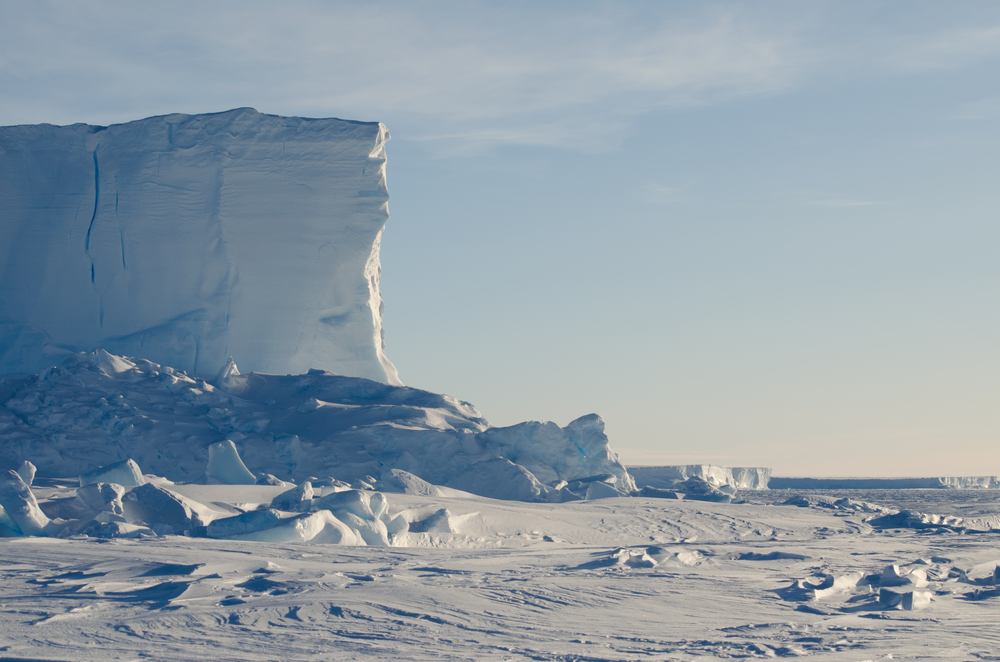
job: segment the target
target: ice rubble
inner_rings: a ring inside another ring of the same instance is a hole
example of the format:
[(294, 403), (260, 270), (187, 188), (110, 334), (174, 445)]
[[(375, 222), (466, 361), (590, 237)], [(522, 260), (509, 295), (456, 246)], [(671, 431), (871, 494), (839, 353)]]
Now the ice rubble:
[(561, 428), (552, 423), (530, 422), (506, 428), (491, 428), (473, 406), (446, 395), (318, 371), (297, 375), (240, 374), (233, 364), (215, 381), (224, 388), (151, 361), (115, 356), (100, 350), (79, 354), (34, 376), (0, 379), (0, 469), (15, 468), (30, 459), (45, 476), (67, 476), (82, 473), (81, 484), (101, 482), (140, 486), (143, 481), (135, 462), (147, 472), (173, 480), (242, 484), (264, 481), (274, 485), (273, 476), (294, 483), (332, 479), (384, 490), (433, 491), (433, 485), (443, 485), (494, 498), (545, 501), (559, 501), (633, 494), (635, 483), (609, 447), (600, 416), (587, 415)]
[(158, 483), (170, 483), (159, 478), (128, 490), (123, 486), (111, 483), (93, 483), (81, 485), (72, 504), (50, 504), (51, 508), (73, 513), (73, 519), (52, 520), (43, 512), (31, 490), (14, 470), (0, 477), (0, 533), (4, 536), (65, 536), (79, 535), (106, 538), (176, 535), (268, 542), (388, 546), (409, 529), (409, 522), (401, 515), (391, 516), (387, 499), (380, 493), (370, 494), (356, 490), (339, 490), (315, 499), (308, 483), (292, 491), (301, 499), (289, 499), (289, 492), (278, 495), (269, 506), (230, 517)]
[(243, 108), (220, 113), (197, 115), (173, 114), (105, 127), (82, 124), (0, 127), (0, 202), (4, 215), (0, 230), (0, 374), (35, 373), (58, 361), (57, 355), (103, 347), (117, 354), (136, 354), (198, 374), (215, 374), (231, 355), (246, 368), (262, 372), (299, 373), (315, 367), (398, 385), (397, 371), (384, 355), (379, 253), (381, 232), (388, 217), (384, 146), (390, 135), (380, 123), (274, 116)]
[[(984, 592), (980, 589), (965, 593), (960, 592), (959, 585), (995, 586), (998, 569), (994, 568), (992, 577), (974, 577), (976, 567), (968, 571), (952, 565), (950, 559), (938, 557), (930, 559), (918, 559), (909, 563), (887, 565), (879, 572), (871, 574), (856, 571), (839, 574), (828, 573), (804, 579), (793, 580), (790, 585), (776, 591), (785, 601), (818, 602), (838, 598), (845, 603), (838, 611), (850, 613), (891, 610), (917, 611), (929, 608), (936, 597), (958, 594), (965, 599), (976, 600)], [(799, 611), (826, 614), (818, 609), (803, 606)]]
[(964, 532), (991, 532), (1000, 529), (1000, 516), (965, 517), (950, 515), (943, 515), (893, 508), (870, 502), (854, 500), (846, 497), (839, 498), (823, 495), (797, 495), (786, 500), (777, 502), (773, 505), (795, 506), (802, 508), (815, 508), (864, 514), (863, 521), (876, 530), (897, 529), (916, 529)]

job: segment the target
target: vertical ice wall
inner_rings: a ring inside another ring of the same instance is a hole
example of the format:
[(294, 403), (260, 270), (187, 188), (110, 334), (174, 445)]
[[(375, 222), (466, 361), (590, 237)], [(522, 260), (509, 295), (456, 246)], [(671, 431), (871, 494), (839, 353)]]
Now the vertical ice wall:
[(390, 137), (383, 124), (266, 115), (248, 107), (217, 114), (160, 116), (108, 127), (33, 125), (0, 128), (0, 374), (37, 372), (69, 352), (103, 348), (204, 374), (216, 372), (231, 354), (244, 371), (299, 374), (313, 367), (398, 385), (397, 371), (386, 357), (382, 340), (379, 249), (381, 232), (388, 217), (384, 144)]

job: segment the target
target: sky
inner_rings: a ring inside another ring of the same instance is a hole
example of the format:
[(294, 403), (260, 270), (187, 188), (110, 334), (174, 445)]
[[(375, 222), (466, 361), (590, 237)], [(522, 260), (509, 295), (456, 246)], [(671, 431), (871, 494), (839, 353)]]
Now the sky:
[(994, 2), (283, 2), (64, 2), (0, 0), (0, 124), (111, 124), (160, 114), (216, 112), (246, 105), (273, 114), (380, 121), (388, 125), (390, 216), (381, 245), (387, 352), (405, 383), (473, 402), (494, 426), (549, 419), (561, 425), (592, 411), (603, 415), (612, 447), (626, 464), (714, 464), (772, 467), (776, 476), (908, 476), (1000, 474), (1000, 6)]

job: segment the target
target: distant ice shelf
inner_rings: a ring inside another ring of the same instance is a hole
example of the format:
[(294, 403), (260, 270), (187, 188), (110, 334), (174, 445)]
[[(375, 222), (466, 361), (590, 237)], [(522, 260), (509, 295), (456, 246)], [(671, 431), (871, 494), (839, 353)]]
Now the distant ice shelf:
[(771, 477), (769, 484), (770, 489), (794, 489), (798, 490), (811, 489), (843, 490), (890, 489), (1000, 489), (1000, 476), (973, 476), (971, 477), (945, 477), (911, 478), (902, 477), (886, 478), (819, 478), (797, 477)]
[(195, 374), (214, 374), (231, 355), (246, 371), (301, 374), (313, 368), (399, 385), (396, 369), (384, 354), (379, 253), (381, 234), (388, 217), (384, 146), (390, 135), (382, 123), (274, 116), (243, 108), (215, 114), (161, 116), (106, 127), (83, 124), (0, 126), (0, 374), (36, 373), (72, 353), (104, 348), (116, 354), (139, 356)]

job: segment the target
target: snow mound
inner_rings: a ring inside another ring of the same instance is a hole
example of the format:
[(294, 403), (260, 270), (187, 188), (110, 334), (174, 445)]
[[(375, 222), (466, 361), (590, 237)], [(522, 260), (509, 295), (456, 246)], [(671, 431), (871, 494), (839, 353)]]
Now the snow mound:
[(552, 423), (533, 422), (492, 429), (472, 405), (449, 396), (315, 370), (299, 375), (240, 374), (233, 364), (219, 382), (238, 386), (231, 391), (167, 366), (99, 351), (79, 354), (34, 376), (0, 379), (0, 469), (16, 469), (29, 459), (46, 476), (81, 475), (81, 483), (114, 483), (128, 487), (145, 482), (139, 469), (183, 483), (204, 480), (233, 484), (282, 481), (334, 485), (334, 479), (371, 490), (382, 480), (390, 490), (426, 490), (442, 485), (493, 498), (534, 501), (558, 501), (631, 495), (635, 483), (609, 447), (601, 417), (586, 415), (562, 428)]
[(216, 374), (231, 355), (250, 370), (296, 374), (317, 367), (398, 385), (397, 372), (384, 353), (379, 255), (381, 234), (388, 217), (385, 173), (387, 132), (382, 123), (272, 116), (243, 108), (220, 113), (197, 115), (172, 114), (105, 127), (80, 124), (0, 127), (0, 206), (5, 211), (0, 238), (0, 374), (39, 372), (58, 355), (104, 347), (117, 354), (140, 354), (193, 373)]
[(387, 472), (383, 473), (378, 486), (384, 491), (423, 496), (441, 496), (441, 492), (437, 487), (410, 473), (399, 469), (391, 469)]

